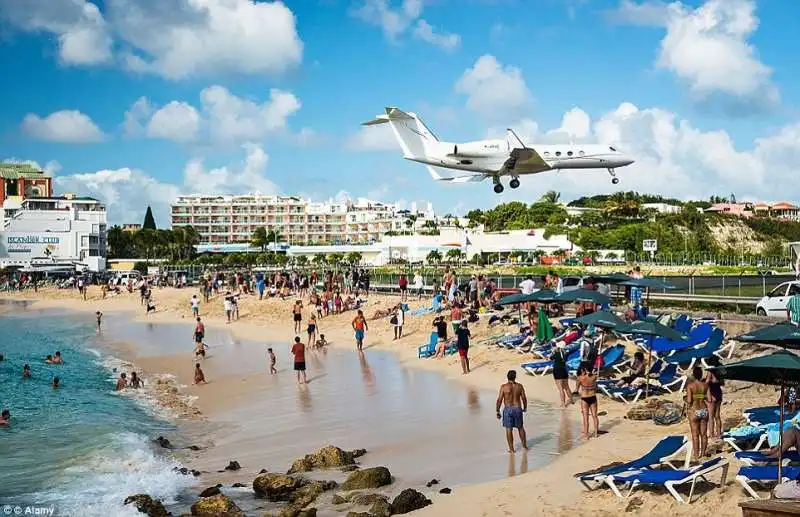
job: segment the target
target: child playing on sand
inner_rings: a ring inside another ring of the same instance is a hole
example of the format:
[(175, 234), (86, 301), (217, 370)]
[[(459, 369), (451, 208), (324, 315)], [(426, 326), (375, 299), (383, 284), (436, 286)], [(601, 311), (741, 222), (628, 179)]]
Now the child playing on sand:
[(191, 308), (192, 314), (195, 318), (199, 316), (199, 307), (200, 301), (197, 296), (198, 295), (193, 295), (190, 301)]
[(323, 348), (327, 346), (328, 346), (328, 342), (327, 342), (324, 334), (320, 334), (320, 338), (316, 341), (315, 346), (315, 348)]
[(272, 347), (268, 348), (268, 354), (270, 362), (270, 374), (274, 375), (278, 372), (277, 371), (275, 367), (276, 365), (276, 357), (274, 353)]
[(195, 361), (199, 357), (204, 360), (206, 354), (205, 350), (208, 349), (208, 344), (207, 346), (204, 342), (200, 341), (201, 342), (196, 342), (196, 345), (194, 350), (195, 356)]
[(199, 362), (195, 364), (194, 379), (194, 384), (197, 385), (201, 383), (206, 384), (207, 382), (204, 375)]

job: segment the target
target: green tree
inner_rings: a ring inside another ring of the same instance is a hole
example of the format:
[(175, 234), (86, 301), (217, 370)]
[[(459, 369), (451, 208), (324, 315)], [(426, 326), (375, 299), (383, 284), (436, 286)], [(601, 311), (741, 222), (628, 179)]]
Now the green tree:
[(251, 237), (251, 245), (260, 249), (263, 254), (266, 250), (270, 242), (271, 242), (268, 238), (268, 233), (265, 227), (262, 226), (255, 229)]
[(299, 267), (304, 267), (307, 265), (308, 261), (308, 257), (304, 255), (300, 255), (295, 258), (295, 264)]
[(442, 259), (442, 254), (437, 250), (433, 250), (428, 253), (426, 257), (426, 261), (430, 264), (437, 264), (441, 263)]
[(540, 203), (555, 204), (559, 202), (561, 195), (560, 193), (554, 190), (551, 190), (544, 193), (540, 198), (538, 202)]
[(455, 263), (459, 262), (463, 255), (462, 251), (459, 249), (451, 249), (446, 252), (445, 256), (449, 262), (455, 262)]
[(361, 253), (359, 252), (351, 252), (347, 254), (346, 258), (346, 262), (352, 265), (357, 265), (361, 262), (363, 258)]
[(142, 227), (143, 230), (155, 230), (157, 229), (151, 207), (148, 204), (146, 211), (143, 222)]

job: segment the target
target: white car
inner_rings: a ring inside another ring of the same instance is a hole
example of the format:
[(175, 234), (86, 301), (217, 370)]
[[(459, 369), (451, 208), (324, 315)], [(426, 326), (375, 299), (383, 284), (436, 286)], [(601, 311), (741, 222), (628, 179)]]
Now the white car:
[(787, 304), (790, 297), (800, 293), (800, 281), (790, 281), (782, 283), (776, 287), (760, 300), (757, 305), (757, 314), (761, 316), (782, 317), (786, 317), (787, 313)]

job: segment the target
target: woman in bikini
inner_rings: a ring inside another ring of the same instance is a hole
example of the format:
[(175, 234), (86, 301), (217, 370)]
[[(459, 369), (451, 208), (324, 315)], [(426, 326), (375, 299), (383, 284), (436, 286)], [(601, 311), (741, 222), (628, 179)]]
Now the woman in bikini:
[[(710, 396), (707, 402), (707, 406), (709, 413), (709, 437), (721, 440), (723, 435), (721, 416), (721, 407), (723, 400), (722, 386), (724, 386), (724, 380), (717, 378), (713, 371), (707, 370), (704, 379), (708, 386)], [(713, 356), (708, 360), (709, 366), (714, 367), (722, 366), (718, 357)]]
[(709, 413), (707, 405), (707, 401), (710, 397), (708, 385), (703, 380), (703, 373), (702, 368), (695, 366), (692, 371), (692, 380), (686, 385), (686, 392), (685, 401), (688, 406), (688, 420), (691, 433), (692, 445), (692, 456), (694, 461), (698, 461), (698, 458), (706, 455), (707, 443), (708, 442), (707, 431)]
[(564, 351), (565, 345), (564, 341), (558, 341), (555, 350), (550, 359), (553, 363), (553, 367), (552, 371), (554, 380), (558, 391), (562, 409), (572, 403), (572, 394), (568, 384), (569, 377), (566, 362), (566, 355)]
[(591, 367), (581, 366), (578, 372), (578, 389), (581, 400), (581, 409), (583, 420), (583, 439), (589, 440), (589, 420), (590, 414), (594, 424), (594, 431), (593, 436), (597, 438), (599, 429), (598, 408), (598, 400), (596, 395), (597, 385), (597, 378), (594, 374)]

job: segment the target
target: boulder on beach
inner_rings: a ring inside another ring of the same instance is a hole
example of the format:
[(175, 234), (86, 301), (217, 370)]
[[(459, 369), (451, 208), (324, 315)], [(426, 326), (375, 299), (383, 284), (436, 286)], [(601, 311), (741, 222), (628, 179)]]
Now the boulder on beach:
[(370, 514), (374, 517), (390, 517), (392, 514), (390, 503), (386, 500), (378, 500), (374, 502), (370, 509)]
[(372, 517), (371, 513), (365, 512), (357, 512), (351, 511), (346, 514), (346, 517)]
[(336, 482), (332, 481), (310, 481), (298, 488), (288, 496), (288, 500), (297, 508), (302, 508), (307, 506), (314, 502), (323, 492), (330, 490), (336, 487)]
[(237, 462), (239, 461), (231, 460), (228, 465), (224, 469), (224, 470), (231, 471), (237, 471), (241, 469), (241, 465)]
[(386, 486), (392, 483), (392, 477), (390, 472), (386, 467), (380, 466), (358, 470), (350, 473), (348, 477), (342, 486), (342, 490), (347, 491), (361, 489), (374, 489)]
[(316, 517), (317, 513), (316, 508), (309, 508), (301, 509), (290, 505), (286, 507), (281, 509), (278, 514), (278, 517)]
[(205, 489), (199, 494), (199, 497), (203, 498), (208, 497), (210, 497), (221, 494), (220, 488), (217, 486), (213, 486)]
[(400, 494), (395, 497), (390, 506), (391, 514), (405, 514), (425, 507), (433, 503), (421, 493), (413, 489), (408, 489), (404, 489)]
[(382, 494), (372, 493), (357, 493), (348, 499), (349, 501), (357, 505), (367, 506), (375, 504), (377, 502), (388, 502), (388, 497)]
[(293, 493), (298, 489), (308, 483), (307, 480), (277, 473), (269, 473), (260, 475), (253, 480), (253, 487), (256, 497), (263, 498), (276, 502), (285, 501), (289, 501)]
[(334, 494), (332, 497), (332, 504), (335, 505), (339, 505), (347, 503), (348, 501), (346, 498), (338, 494)]
[(203, 498), (191, 506), (191, 515), (198, 517), (245, 517), (242, 511), (229, 497), (219, 494), (214, 496)]
[(142, 493), (127, 497), (124, 501), (125, 505), (133, 504), (139, 512), (145, 514), (149, 517), (166, 517), (170, 515), (166, 510), (160, 500), (155, 500), (148, 495)]
[(346, 451), (336, 446), (328, 445), (315, 452), (297, 460), (294, 462), (288, 472), (290, 474), (333, 468), (339, 468), (354, 465), (356, 458), (365, 454), (366, 450), (362, 449), (358, 449), (354, 451)]
[(170, 441), (166, 438), (162, 436), (159, 436), (154, 440), (160, 447), (170, 449), (173, 447)]

